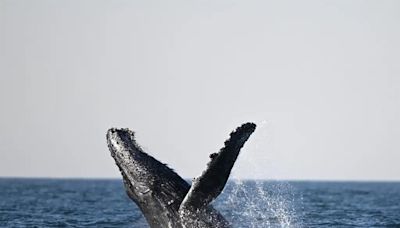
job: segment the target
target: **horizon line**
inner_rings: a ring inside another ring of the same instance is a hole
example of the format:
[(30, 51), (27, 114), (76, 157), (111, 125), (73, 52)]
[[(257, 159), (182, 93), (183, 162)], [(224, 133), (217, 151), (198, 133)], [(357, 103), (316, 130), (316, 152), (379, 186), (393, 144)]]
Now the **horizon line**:
[[(293, 182), (400, 182), (400, 179), (319, 179), (315, 178), (315, 179), (311, 178), (307, 179), (306, 178), (290, 179), (282, 179), (262, 178), (229, 178), (228, 181), (269, 181), (274, 182), (272, 181)], [(60, 180), (122, 180), (122, 177), (72, 177), (74, 176), (68, 177), (69, 176), (62, 177), (40, 176), (1, 176), (0, 174), (0, 179), (37, 179)], [(188, 178), (187, 177), (183, 177), (184, 180), (192, 180), (192, 177)]]

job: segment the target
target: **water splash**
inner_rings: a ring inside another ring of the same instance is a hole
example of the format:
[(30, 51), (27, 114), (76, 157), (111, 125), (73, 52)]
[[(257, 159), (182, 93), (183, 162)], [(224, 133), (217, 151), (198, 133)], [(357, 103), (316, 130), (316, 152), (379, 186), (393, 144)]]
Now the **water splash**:
[(293, 189), (290, 184), (283, 182), (267, 181), (245, 180), (235, 180), (229, 182), (221, 198), (217, 202), (217, 207), (222, 208), (223, 212), (233, 224), (240, 224), (240, 227), (248, 227), (252, 228), (267, 227), (298, 227), (298, 220), (296, 217)]
[[(288, 182), (278, 181), (268, 181), (257, 179), (261, 177), (270, 176), (265, 174), (271, 174), (275, 167), (270, 164), (274, 163), (269, 156), (273, 150), (273, 130), (271, 125), (267, 121), (262, 121), (258, 126), (252, 141), (251, 138), (246, 146), (246, 152), (241, 155), (233, 171), (232, 176), (234, 180), (229, 181), (222, 195), (218, 199), (215, 206), (222, 211), (227, 218), (233, 225), (240, 224), (240, 227), (259, 228), (266, 227), (301, 227), (301, 219), (297, 216), (296, 209), (301, 199), (295, 195), (296, 191)], [(246, 176), (255, 180), (243, 180), (241, 176), (237, 177), (237, 174), (246, 173)]]

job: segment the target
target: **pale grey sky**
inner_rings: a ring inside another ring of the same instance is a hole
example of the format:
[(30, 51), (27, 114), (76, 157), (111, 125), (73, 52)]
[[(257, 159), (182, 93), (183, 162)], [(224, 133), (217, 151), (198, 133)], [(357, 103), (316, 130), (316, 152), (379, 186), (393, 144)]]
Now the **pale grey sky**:
[(141, 1), (0, 0), (0, 176), (93, 177), (121, 177), (106, 147), (105, 134), (109, 127), (128, 127), (137, 132), (138, 141), (150, 154), (167, 163), (185, 177), (199, 176), (208, 161), (208, 154), (217, 151), (234, 128), (246, 121), (256, 121), (259, 127), (242, 152), (234, 172), (233, 177), (280, 179), (323, 179), (400, 180), (400, 1), (252, 1), (223, 0)]

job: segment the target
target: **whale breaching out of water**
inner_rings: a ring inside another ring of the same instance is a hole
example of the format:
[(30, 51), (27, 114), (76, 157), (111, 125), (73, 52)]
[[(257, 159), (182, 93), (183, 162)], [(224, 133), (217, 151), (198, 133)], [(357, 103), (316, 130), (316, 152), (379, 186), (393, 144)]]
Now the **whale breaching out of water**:
[(233, 166), (243, 145), (254, 131), (257, 126), (253, 123), (245, 123), (232, 132), (229, 139), (225, 142), (224, 146), (218, 153), (214, 153), (210, 155), (211, 160), (208, 164), (206, 170), (197, 178), (193, 182), (191, 186), (175, 172), (164, 164), (144, 152), (136, 142), (134, 136), (134, 132), (128, 129), (119, 129), (113, 128), (108, 130), (107, 135), (107, 141), (110, 152), (121, 172), (126, 190), (128, 195), (139, 207), (152, 228), (205, 228), (216, 227), (221, 228), (230, 227), (230, 223), (210, 204), (222, 191), (227, 181)]

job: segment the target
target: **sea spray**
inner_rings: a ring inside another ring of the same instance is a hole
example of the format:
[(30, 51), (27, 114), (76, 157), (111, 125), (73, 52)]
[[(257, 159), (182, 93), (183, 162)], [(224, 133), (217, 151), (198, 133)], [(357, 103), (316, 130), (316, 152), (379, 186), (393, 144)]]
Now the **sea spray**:
[[(296, 207), (301, 204), (301, 197), (295, 196), (295, 190), (288, 182), (280, 181), (267, 181), (262, 179), (266, 177), (270, 180), (277, 171), (273, 159), (271, 155), (274, 151), (273, 144), (274, 132), (271, 123), (264, 121), (258, 124), (258, 128), (252, 138), (248, 141), (233, 170), (231, 175), (231, 179), (225, 188), (224, 192), (220, 197), (215, 204), (232, 223), (233, 227), (247, 227), (253, 228), (266, 227), (301, 227), (301, 218), (297, 217)], [(247, 179), (243, 180), (243, 174)]]
[(267, 227), (299, 227), (299, 218), (297, 217), (294, 199), (294, 189), (286, 182), (251, 180), (234, 180), (229, 182), (220, 200), (219, 198), (215, 205), (232, 221), (233, 227), (239, 227), (235, 225), (240, 223), (240, 227), (248, 227), (252, 228)]

